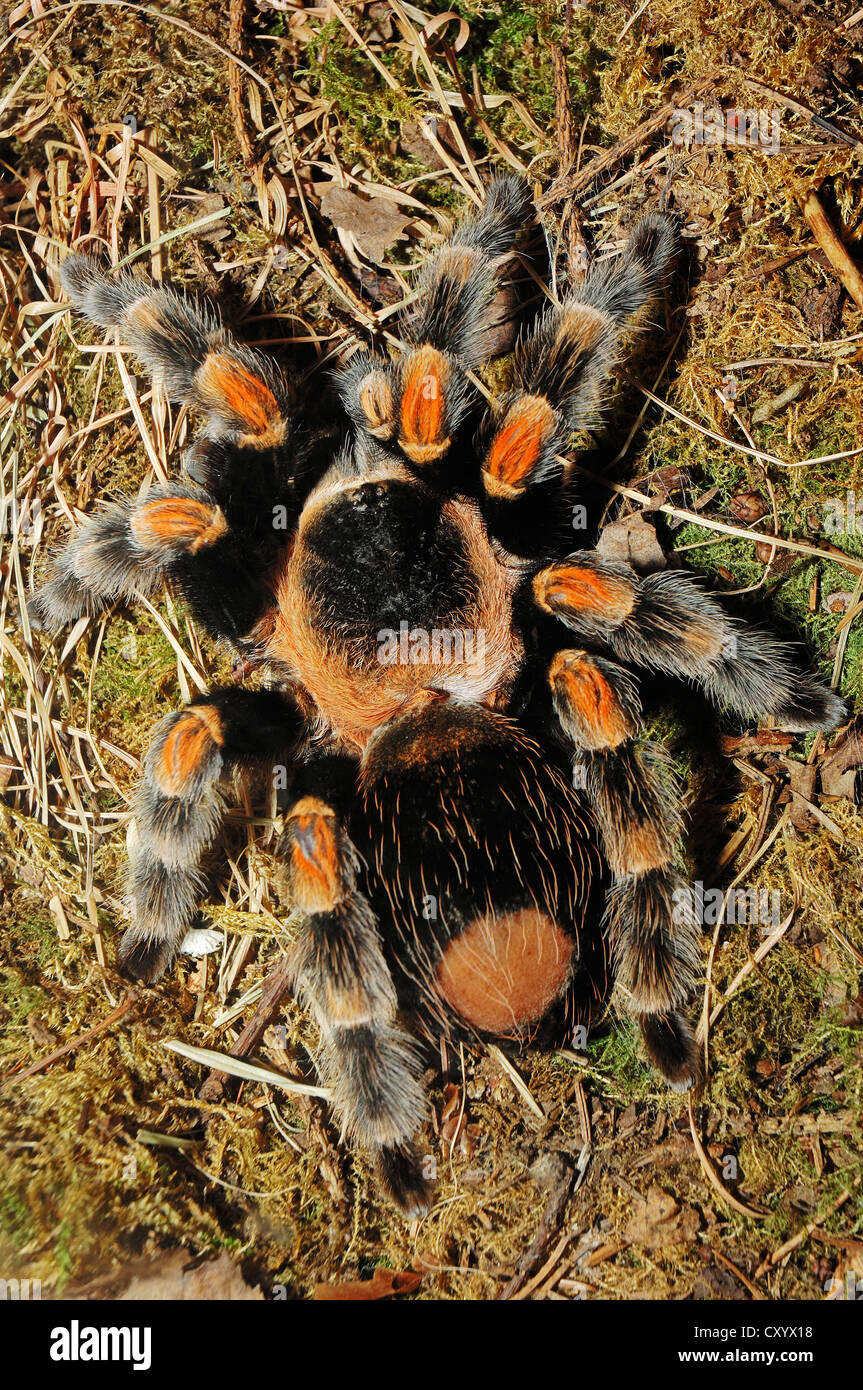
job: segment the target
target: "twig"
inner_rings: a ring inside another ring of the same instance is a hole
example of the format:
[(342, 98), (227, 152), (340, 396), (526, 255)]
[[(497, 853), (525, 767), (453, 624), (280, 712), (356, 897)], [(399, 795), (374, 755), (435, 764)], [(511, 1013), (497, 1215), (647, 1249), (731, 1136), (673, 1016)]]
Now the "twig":
[(699, 79), (669, 101), (606, 154), (597, 157), (582, 170), (554, 181), (540, 201), (541, 211), (562, 199), (576, 196), (637, 149), (665, 126), (676, 110), (688, 104), (712, 85), (715, 79), (715, 73)]
[(833, 228), (815, 191), (811, 189), (806, 196), (800, 199), (803, 215), (815, 238), (842, 283), (858, 307), (863, 310), (863, 275), (849, 254)]
[[(228, 67), (229, 91), (229, 104), (235, 132), (244, 164), (247, 170), (251, 169), (255, 162), (253, 142), (250, 136), (243, 100), (244, 94), (244, 81), (240, 66), (231, 58)], [(242, 53), (246, 0), (230, 0), (228, 46), (236, 53)]]
[[(572, 104), (567, 69), (567, 57), (565, 48), (555, 43), (551, 47), (554, 84), (556, 131), (560, 174), (576, 170), (578, 150), (572, 116)], [(589, 254), (582, 230), (579, 212), (574, 201), (568, 204), (563, 215), (563, 230), (567, 246), (567, 270), (570, 284), (576, 283), (583, 278), (589, 267)]]
[[(260, 999), (252, 1016), (244, 1026), (231, 1050), (231, 1057), (243, 1058), (256, 1048), (276, 1013), (281, 1000), (290, 985), (290, 972), (287, 962), (280, 961), (268, 974), (263, 983)], [(213, 1069), (201, 1085), (198, 1095), (201, 1100), (215, 1102), (221, 1098), (229, 1074), (223, 1070)]]
[[(500, 1301), (512, 1300), (527, 1282), (531, 1271), (543, 1256), (566, 1208), (573, 1180), (573, 1169), (561, 1159), (560, 1164), (560, 1173), (554, 1185), (540, 1224), (540, 1229), (531, 1244), (518, 1261), (514, 1275), (497, 1296)], [(560, 1258), (556, 1249), (554, 1259)], [(542, 1274), (546, 1272), (545, 1265)]]
[(859, 149), (863, 149), (863, 141), (842, 131), (831, 122), (820, 116), (802, 103), (795, 99), (773, 89), (759, 80), (744, 76), (743, 81), (746, 86), (764, 96), (768, 97), (784, 106), (789, 110), (799, 115), (843, 144)]
[(712, 1252), (715, 1258), (733, 1274), (750, 1292), (755, 1301), (767, 1301), (767, 1296), (735, 1265), (719, 1250), (713, 1248)]
[(28, 1067), (23, 1071), (13, 1075), (11, 1079), (17, 1083), (44, 1070), (57, 1061), (75, 1051), (105, 1031), (127, 1014), (138, 1001), (140, 996), (138, 990), (133, 988), (113, 1011), (102, 1021), (73, 1040)]
[(662, 503), (640, 491), (612, 481), (595, 472), (564, 458), (567, 466), (618, 494), (640, 503), (645, 510), (654, 511), (682, 519), (704, 529), (718, 532), (756, 543), (762, 542), (802, 554), (807, 554), (843, 566), (856, 574), (863, 573), (863, 562), (856, 559), (835, 548), (818, 547), (810, 544), (736, 526), (705, 517), (696, 512)]
[(794, 1236), (763, 1260), (755, 1272), (755, 1279), (759, 1278), (782, 1262), (788, 1255), (801, 1246), (816, 1229), (821, 1227), (825, 1219), (833, 1215), (850, 1199), (853, 1189), (857, 1187), (862, 1180), (859, 1176), (850, 1188), (844, 1189), (827, 1210), (805, 1226)]

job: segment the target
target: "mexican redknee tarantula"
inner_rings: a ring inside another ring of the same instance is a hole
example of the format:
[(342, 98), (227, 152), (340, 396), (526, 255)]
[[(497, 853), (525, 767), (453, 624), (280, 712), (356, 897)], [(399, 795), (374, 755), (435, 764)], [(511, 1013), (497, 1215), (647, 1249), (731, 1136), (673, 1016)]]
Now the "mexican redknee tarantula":
[(220, 826), (220, 780), (252, 762), (293, 770), (280, 849), (303, 920), (295, 977), (321, 1028), (321, 1063), (338, 1117), (353, 1139), (373, 1151), (383, 1186), (407, 1214), (423, 1210), (430, 1197), (415, 1139), (426, 1111), (417, 1034), (457, 1033), (524, 1039), (586, 1017), (600, 993), (606, 950), (655, 1068), (677, 1089), (697, 1078), (696, 1051), (685, 1011), (699, 966), (696, 922), (674, 911), (680, 826), (675, 786), (659, 749), (643, 743), (637, 667), (697, 684), (718, 706), (800, 731), (835, 727), (843, 706), (815, 677), (796, 671), (778, 640), (737, 623), (684, 571), (648, 575), (558, 540), (565, 484), (562, 454), (572, 433), (594, 424), (625, 334), (662, 293), (678, 252), (673, 221), (650, 214), (636, 225), (621, 256), (598, 263), (560, 306), (546, 309), (515, 347), (512, 388), (477, 427), (478, 395), (468, 374), (490, 355), (500, 279), (532, 217), (528, 187), (506, 176), (425, 264), (396, 358), (357, 353), (337, 379), (348, 428), (323, 462), (296, 423), (298, 390), (263, 356), (235, 342), (212, 313), (130, 274), (110, 275), (81, 254), (66, 259), (61, 278), (76, 307), (96, 325), (115, 326), (171, 398), (201, 412), (205, 429), (183, 461), (187, 478), (103, 508), (77, 530), (32, 601), (33, 618), (50, 630), (173, 582), (202, 626), (266, 672), (267, 688), (215, 688), (157, 726), (133, 807), (138, 831), (129, 871), (133, 918), (118, 950), (121, 969), (151, 983), (171, 965), (193, 920), (202, 884), (198, 865)]

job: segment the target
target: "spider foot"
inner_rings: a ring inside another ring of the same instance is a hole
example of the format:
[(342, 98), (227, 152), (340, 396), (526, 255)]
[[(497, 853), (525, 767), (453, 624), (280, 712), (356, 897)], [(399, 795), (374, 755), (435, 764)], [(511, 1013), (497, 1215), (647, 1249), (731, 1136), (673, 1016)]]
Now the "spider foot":
[(161, 978), (172, 963), (176, 954), (176, 949), (172, 941), (141, 936), (134, 928), (130, 928), (123, 937), (116, 957), (116, 970), (124, 977), (147, 984), (154, 984)]
[(408, 1220), (416, 1220), (427, 1213), (431, 1205), (433, 1193), (433, 1182), (425, 1175), (423, 1161), (416, 1147), (411, 1143), (381, 1148), (376, 1153), (376, 1173), (386, 1194)]
[(691, 1028), (680, 1013), (671, 1012), (666, 1014), (654, 1014), (642, 1015), (639, 1019), (640, 1030), (651, 1062), (675, 1091), (684, 1092), (695, 1086), (700, 1078), (700, 1060)]

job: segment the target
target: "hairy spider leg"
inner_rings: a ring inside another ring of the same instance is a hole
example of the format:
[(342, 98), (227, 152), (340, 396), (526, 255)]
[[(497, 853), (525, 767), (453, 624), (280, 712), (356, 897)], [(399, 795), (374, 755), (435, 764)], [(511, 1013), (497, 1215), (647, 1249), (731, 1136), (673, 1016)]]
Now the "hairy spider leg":
[(207, 432), (216, 439), (229, 432), (238, 442), (263, 450), (283, 441), (289, 429), (291, 394), (284, 379), (269, 359), (233, 339), (212, 309), (195, 304), (191, 299), (128, 273), (108, 274), (94, 258), (75, 253), (62, 262), (61, 280), (75, 307), (93, 323), (108, 327), (119, 326), (124, 339), (171, 399), (204, 412)]
[(503, 270), (532, 214), (528, 184), (515, 176), (497, 178), (489, 187), (482, 207), (462, 221), (443, 245), (425, 263), (404, 329), (410, 347), (393, 363), (365, 353), (357, 355), (340, 376), (340, 391), (355, 426), (382, 441), (394, 441), (411, 463), (424, 468), (441, 462), (449, 451), (454, 436), (477, 397), (465, 373), (489, 357), (497, 321), (493, 306)]
[(114, 603), (146, 598), (170, 579), (177, 583), (189, 601), (193, 614), (212, 635), (237, 641), (250, 631), (266, 606), (266, 590), (261, 573), (213, 497), (199, 488), (179, 482), (152, 488), (145, 498), (105, 505), (86, 519), (55, 558), (46, 581), (31, 597), (27, 608), (35, 625), (53, 632), (85, 615), (97, 616)]
[(553, 615), (582, 638), (602, 642), (621, 662), (684, 679), (702, 688), (714, 704), (749, 718), (774, 717), (783, 728), (798, 732), (835, 729), (844, 715), (844, 702), (811, 674), (794, 668), (787, 644), (768, 633), (737, 622), (686, 573), (671, 570), (640, 577), (626, 564), (606, 561), (592, 552), (583, 551), (544, 567), (533, 578), (533, 597), (540, 610)]
[(193, 919), (202, 887), (200, 862), (221, 824), (223, 803), (217, 786), (225, 774), (261, 763), (287, 762), (294, 755), (302, 733), (302, 716), (291, 698), (271, 690), (214, 689), (163, 720), (156, 728), (144, 762), (144, 773), (132, 800), (137, 836), (130, 854), (128, 889), (132, 901), (133, 919), (121, 940), (117, 966), (129, 975), (151, 983), (159, 978), (174, 960)]
[(697, 926), (678, 868), (681, 821), (677, 793), (668, 759), (658, 746), (641, 742), (641, 703), (633, 677), (618, 664), (578, 649), (562, 650), (555, 655), (547, 672), (555, 710), (596, 814), (613, 880), (608, 896), (604, 926), (612, 948), (615, 977), (628, 994), (652, 1062), (673, 1086), (684, 1090), (697, 1078), (697, 1062), (692, 1033), (681, 1011), (690, 998), (698, 966)]
[(321, 1031), (319, 1066), (325, 1082), (332, 1088), (333, 1109), (350, 1138), (372, 1152), (383, 1187), (411, 1219), (422, 1214), (429, 1205), (431, 1190), (413, 1139), (428, 1110), (419, 1077), (422, 1068), (417, 1047), (397, 1021), (397, 992), (385, 957), (378, 922), (361, 884), (363, 864), (347, 830), (348, 816), (338, 808), (351, 802), (340, 793), (337, 756), (315, 758), (301, 770), (294, 787), (279, 852), (288, 864), (293, 900), (305, 916), (294, 964), (295, 979)]
[(95, 324), (119, 328), (122, 337), (171, 400), (196, 410), (203, 418), (203, 431), (185, 453), (184, 464), (186, 475), (214, 497), (225, 513), (231, 530), (242, 539), (247, 550), (252, 543), (273, 542), (273, 502), (285, 504), (296, 514), (308, 449), (291, 425), (297, 391), (271, 359), (241, 343), (224, 328), (215, 310), (182, 294), (127, 273), (110, 274), (93, 258), (76, 254), (64, 260), (60, 279), (78, 311)]
[(597, 426), (610, 374), (635, 317), (658, 299), (674, 266), (678, 249), (677, 233), (672, 220), (649, 214), (636, 225), (619, 260), (595, 264), (577, 290), (569, 294), (561, 305), (544, 311), (529, 333), (520, 340), (515, 351), (513, 388), (489, 415), (480, 430), (483, 489), (493, 511), (521, 501), (528, 490), (561, 476), (560, 457), (572, 432)]

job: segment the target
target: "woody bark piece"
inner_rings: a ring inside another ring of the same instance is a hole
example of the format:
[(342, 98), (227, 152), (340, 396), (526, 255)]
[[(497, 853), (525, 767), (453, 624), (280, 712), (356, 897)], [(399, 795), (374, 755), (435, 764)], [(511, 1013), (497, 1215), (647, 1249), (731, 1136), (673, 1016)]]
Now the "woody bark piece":
[[(567, 50), (559, 44), (552, 44), (551, 54), (553, 66), (557, 139), (560, 175), (576, 172), (578, 144), (573, 123), (571, 95), (567, 70)], [(590, 264), (590, 258), (583, 234), (580, 214), (573, 199), (563, 213), (563, 228), (567, 250), (567, 265), (569, 284), (573, 285), (585, 277)]]
[(514, 1275), (497, 1295), (498, 1300), (506, 1301), (512, 1299), (527, 1281), (532, 1271), (543, 1256), (562, 1219), (572, 1190), (575, 1173), (560, 1154), (550, 1154), (533, 1165), (529, 1175), (549, 1193), (548, 1201), (542, 1217), (537, 1235), (518, 1261)]
[[(231, 1050), (231, 1056), (243, 1058), (256, 1048), (277, 1011), (281, 999), (289, 987), (291, 975), (290, 964), (281, 960), (268, 974), (264, 980), (261, 997), (253, 1016), (244, 1027)], [(213, 1070), (205, 1079), (198, 1093), (199, 1099), (212, 1103), (221, 1100), (228, 1077), (227, 1073)]]
[(820, 761), (819, 769), (822, 792), (832, 798), (846, 798), (854, 804), (860, 804), (863, 789), (863, 719), (859, 717), (851, 722)]
[(811, 190), (801, 201), (803, 215), (815, 238), (844, 286), (858, 307), (863, 310), (863, 276), (833, 228), (815, 191)]
[(539, 201), (540, 212), (553, 205), (557, 200), (576, 197), (581, 194), (597, 180), (633, 153), (648, 140), (664, 128), (677, 110), (686, 107), (715, 84), (716, 74), (712, 73), (697, 80), (664, 105), (605, 154), (596, 157), (588, 164), (576, 172), (563, 175), (552, 182), (545, 194)]
[[(255, 163), (254, 148), (243, 103), (245, 85), (242, 70), (236, 62), (229, 60), (229, 106), (239, 147), (246, 170), (251, 169)], [(229, 30), (228, 43), (231, 50), (239, 55), (243, 51), (246, 0), (231, 0), (229, 12)]]
[(816, 791), (817, 769), (814, 764), (803, 763), (780, 755), (777, 760), (788, 774), (790, 791), (790, 806), (789, 817), (796, 830), (802, 833), (809, 833), (818, 828), (818, 822), (808, 807), (815, 799)]

